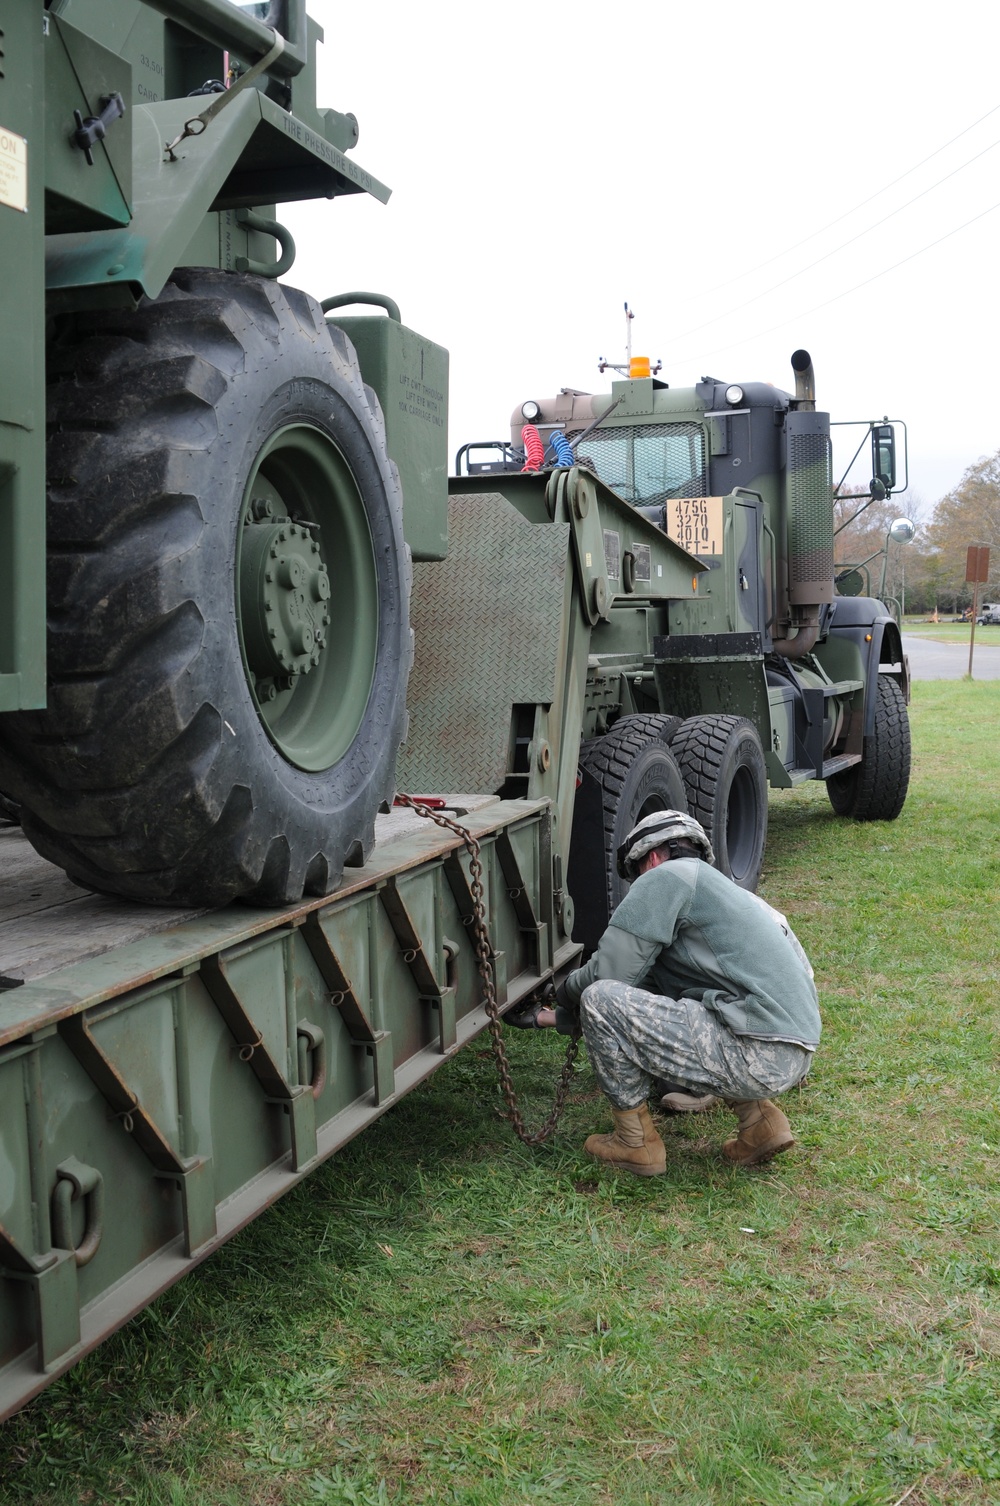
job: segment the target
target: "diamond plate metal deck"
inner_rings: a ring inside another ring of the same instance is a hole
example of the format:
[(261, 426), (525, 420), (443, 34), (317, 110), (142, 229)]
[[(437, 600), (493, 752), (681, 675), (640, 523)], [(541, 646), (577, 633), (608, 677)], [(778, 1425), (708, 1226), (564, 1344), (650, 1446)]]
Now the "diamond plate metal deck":
[(421, 793), (436, 789), (498, 791), (507, 770), (512, 705), (519, 703), (547, 703), (556, 698), (569, 581), (569, 525), (529, 523), (498, 493), (451, 497), (449, 505), (449, 550), (446, 562), (415, 564), (411, 616), (417, 648), (408, 694), (409, 732), (398, 763), (398, 788)]

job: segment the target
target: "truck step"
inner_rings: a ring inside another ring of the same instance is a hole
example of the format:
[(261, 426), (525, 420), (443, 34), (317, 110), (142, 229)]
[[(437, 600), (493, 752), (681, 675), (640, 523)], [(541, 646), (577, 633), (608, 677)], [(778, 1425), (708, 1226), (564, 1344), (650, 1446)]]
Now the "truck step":
[(861, 762), (861, 754), (843, 754), (824, 761), (822, 778), (825, 780)]
[[(821, 778), (825, 780), (838, 773), (860, 762), (860, 754), (844, 754), (824, 761)], [(786, 772), (793, 787), (797, 785), (817, 778), (816, 768), (808, 766), (790, 769)]]

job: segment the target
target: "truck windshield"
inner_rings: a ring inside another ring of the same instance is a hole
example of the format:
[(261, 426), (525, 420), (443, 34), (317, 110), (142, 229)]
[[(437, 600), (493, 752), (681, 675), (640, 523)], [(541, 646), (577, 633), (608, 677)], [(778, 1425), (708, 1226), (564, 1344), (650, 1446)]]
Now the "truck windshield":
[(706, 496), (707, 476), (705, 434), (700, 424), (686, 422), (619, 428), (597, 429), (576, 448), (577, 457), (590, 459), (602, 480), (632, 504), (664, 502), (671, 497)]

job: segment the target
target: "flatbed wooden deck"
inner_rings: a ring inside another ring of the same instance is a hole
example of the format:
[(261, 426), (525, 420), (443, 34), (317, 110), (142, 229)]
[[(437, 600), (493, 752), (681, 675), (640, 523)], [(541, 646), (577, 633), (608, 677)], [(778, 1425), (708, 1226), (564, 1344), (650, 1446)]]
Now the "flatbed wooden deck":
[[(211, 912), (204, 909), (145, 905), (95, 894), (73, 883), (62, 870), (39, 855), (15, 825), (0, 827), (0, 975), (4, 989), (43, 977), (52, 971), (168, 930)], [(376, 853), (421, 827), (426, 819), (401, 806), (376, 820)], [(455, 819), (493, 803), (496, 797), (489, 795), (447, 794), (445, 814)], [(350, 871), (352, 883), (364, 875), (364, 868)]]

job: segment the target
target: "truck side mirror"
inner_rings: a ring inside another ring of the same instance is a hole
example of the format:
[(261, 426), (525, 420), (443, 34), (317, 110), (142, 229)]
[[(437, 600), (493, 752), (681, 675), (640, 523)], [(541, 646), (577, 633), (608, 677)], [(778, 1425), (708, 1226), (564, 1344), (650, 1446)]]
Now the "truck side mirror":
[[(880, 499), (891, 492), (896, 483), (895, 438), (893, 426), (889, 424), (872, 425), (872, 469), (873, 473), (872, 494)], [(879, 494), (876, 489), (878, 482), (884, 490)]]

